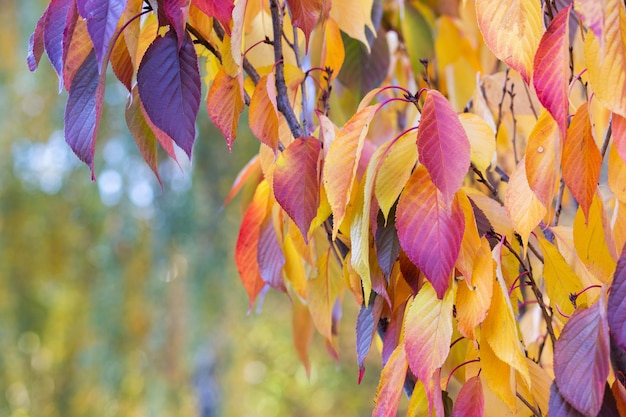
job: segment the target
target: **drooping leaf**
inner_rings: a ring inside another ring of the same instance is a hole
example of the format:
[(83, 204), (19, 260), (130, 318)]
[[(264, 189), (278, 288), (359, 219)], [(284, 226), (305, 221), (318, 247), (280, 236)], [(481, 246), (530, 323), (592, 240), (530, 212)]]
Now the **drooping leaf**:
[(277, 201), (297, 225), (307, 243), (310, 225), (317, 212), (320, 203), (319, 158), (321, 150), (321, 143), (315, 137), (307, 137), (294, 140), (277, 159), (273, 175), (273, 190)]
[(483, 415), (485, 406), (482, 385), (479, 376), (474, 376), (466, 381), (463, 385), (454, 404), (452, 416), (455, 417), (482, 417)]
[(612, 337), (620, 348), (626, 350), (626, 251), (623, 251), (619, 259), (614, 275), (608, 299), (608, 305), (607, 309), (608, 321)]
[(35, 28), (29, 39), (29, 44), (27, 58), (27, 63), (30, 71), (35, 71), (44, 52), (44, 27), (48, 10), (46, 9), (42, 15), (38, 20)]
[(226, 139), (228, 149), (232, 151), (232, 145), (236, 137), (240, 114), (243, 110), (245, 104), (242, 96), (242, 92), (238, 77), (231, 77), (221, 68), (210, 87), (206, 103), (209, 116), (214, 124), (222, 133)]
[(623, 117), (617, 114), (613, 114), (612, 124), (613, 140), (613, 146), (617, 149), (618, 153), (622, 160), (626, 161), (626, 117)]
[(515, 229), (520, 235), (525, 246), (532, 231), (540, 222), (543, 218), (546, 212), (545, 207), (529, 186), (526, 171), (525, 157), (521, 159), (509, 180), (505, 197), (505, 210)]
[(249, 126), (254, 135), (263, 143), (277, 152), (279, 140), (279, 123), (276, 99), (276, 95), (275, 78), (273, 72), (267, 75), (262, 77), (257, 84), (250, 101), (249, 114)]
[(101, 112), (103, 97), (103, 86), (99, 84), (97, 62), (93, 50), (77, 71), (72, 83), (65, 110), (65, 139), (79, 159), (88, 165), (94, 179), (94, 171), (93, 158), (95, 150), (95, 143)]
[(443, 297), (450, 284), (451, 273), (458, 256), (465, 226), (463, 212), (457, 200), (453, 200), (451, 206), (446, 202), (442, 194), (432, 182), (428, 173), (421, 164), (415, 170), (405, 187), (399, 201), (396, 213), (396, 225), (401, 246), (414, 264), (424, 273), (435, 289), (439, 298)]
[(495, 263), (492, 258), (489, 242), (483, 236), (480, 245), (474, 265), (473, 279), (471, 285), (465, 280), (459, 282), (458, 287), (456, 301), (456, 318), (458, 322), (457, 326), (460, 333), (465, 337), (471, 339), (475, 338), (474, 330), (485, 318), (491, 303), (495, 273)]
[(495, 354), (490, 345), (485, 339), (484, 333), (482, 333), (480, 343), (480, 354), (481, 376), (483, 376), (488, 387), (510, 410), (514, 410), (516, 402), (514, 380), (512, 376), (513, 371), (511, 366), (502, 360)]
[(308, 354), (308, 350), (313, 338), (315, 327), (312, 320), (308, 307), (302, 303), (298, 297), (292, 297), (293, 310), (292, 317), (293, 340), (296, 351), (305, 369), (308, 378), (310, 378), (310, 363)]
[(422, 112), (421, 120), (417, 137), (417, 144), (420, 162), (425, 166), (433, 182), (441, 192), (446, 203), (450, 203), (454, 195), (461, 185), (470, 165), (470, 143), (456, 113), (446, 98), (436, 90), (430, 90), (427, 95)]
[(572, 5), (564, 8), (556, 15), (543, 35), (534, 59), (533, 83), (539, 100), (552, 116), (559, 126), (562, 140), (565, 140), (567, 132), (569, 103), (568, 96), (569, 52), (569, 16)]
[(230, 22), (232, 19), (232, 14), (234, 7), (234, 0), (192, 0), (192, 3), (207, 15), (211, 17), (215, 17), (221, 24), (229, 36), (231, 32), (231, 27)]
[(543, 32), (541, 4), (533, 1), (511, 0), (477, 0), (475, 5), (478, 21), (478, 25), (481, 31), (485, 42), (491, 51), (501, 60), (521, 74), (525, 82), (529, 83), (532, 75), (533, 59)]
[(259, 265), (257, 259), (260, 229), (268, 213), (270, 187), (266, 180), (258, 185), (251, 203), (244, 215), (236, 244), (235, 255), (235, 262), (239, 273), (250, 300), (250, 308), (252, 308), (254, 302), (261, 291), (266, 284), (261, 277)]
[(403, 344), (399, 344), (395, 349), (383, 369), (377, 391), (375, 402), (375, 407), (372, 414), (373, 417), (396, 417), (397, 411), (408, 367), (407, 358)]
[(549, 406), (548, 410), (550, 417), (584, 417), (584, 415), (578, 411), (570, 404), (566, 400), (561, 394), (555, 382), (553, 382), (550, 389), (550, 395)]
[(259, 155), (254, 155), (251, 159), (240, 171), (235, 179), (231, 188), (223, 203), (222, 207), (226, 207), (230, 202), (249, 181), (257, 181), (258, 184), (262, 178), (262, 173), (260, 163)]
[(490, 125), (481, 117), (471, 113), (461, 113), (458, 117), (464, 129), (470, 144), (470, 159), (473, 165), (482, 172), (486, 172), (492, 161), (496, 148), (496, 142), (494, 136), (494, 131)]
[(178, 40), (178, 48), (180, 49), (185, 38), (186, 34), (186, 23), (189, 12), (190, 0), (169, 0), (163, 2), (164, 11), (172, 25)]
[(602, 406), (606, 381), (609, 371), (609, 334), (605, 296), (602, 289), (600, 300), (585, 310), (577, 310), (565, 326), (555, 345), (554, 352), (554, 363), (555, 381), (561, 394), (572, 406), (585, 415), (596, 416), (599, 412)]
[(370, 350), (380, 317), (383, 305), (381, 297), (377, 297), (374, 302), (370, 302), (368, 306), (362, 305), (357, 318), (356, 327), (356, 344), (357, 360), (359, 368), (359, 383), (361, 382), (365, 369), (365, 360)]
[(568, 131), (567, 140), (563, 143), (562, 164), (562, 170), (563, 180), (582, 209), (586, 220), (589, 220), (589, 211), (600, 176), (602, 157), (593, 137), (591, 122), (589, 116), (587, 103), (583, 103), (578, 109), (571, 121)]
[(56, 72), (59, 79), (59, 92), (63, 87), (63, 64), (64, 53), (63, 48), (64, 34), (66, 26), (66, 17), (70, 8), (71, 0), (52, 0), (49, 5), (44, 15), (45, 19), (43, 26), (43, 39), (46, 53), (52, 65)]
[(114, 73), (120, 82), (126, 87), (129, 92), (133, 89), (132, 85), (134, 70), (132, 59), (126, 44), (126, 38), (123, 36), (119, 36), (112, 50), (110, 59), (112, 68)]
[(366, 27), (373, 33), (377, 33), (371, 18), (371, 12), (374, 4), (374, 0), (344, 0), (342, 1), (333, 1), (330, 12), (330, 16), (335, 20), (342, 31), (351, 37), (361, 42), (369, 49), (369, 44), (366, 35)]
[(318, 258), (317, 267), (317, 275), (313, 278), (308, 280), (306, 290), (307, 290), (306, 297), (313, 321), (320, 334), (325, 337), (327, 341), (332, 340), (332, 315), (334, 306), (343, 284), (341, 271), (337, 263), (333, 257), (330, 248)]
[(323, 181), (326, 192), (334, 217), (333, 238), (335, 238), (346, 213), (346, 207), (350, 198), (354, 180), (355, 179), (365, 140), (369, 127), (379, 105), (374, 105), (365, 107), (348, 120), (331, 145), (325, 160), (323, 172)]
[(178, 162), (176, 154), (174, 147), (174, 141), (168, 134), (164, 132), (155, 125), (150, 119), (148, 113), (147, 113), (143, 104), (140, 99), (140, 105), (142, 114), (144, 119), (148, 125), (150, 129), (154, 134), (157, 140), (161, 145), (166, 152), (174, 161)]
[(294, 290), (303, 300), (307, 300), (307, 275), (303, 263), (302, 257), (298, 251), (294, 242), (294, 239), (291, 234), (287, 233), (284, 237), (284, 243), (283, 241), (285, 260), (284, 271), (286, 279), (289, 281)]
[(93, 43), (100, 73), (103, 69), (105, 64), (103, 61), (118, 24), (126, 5), (126, 0), (76, 0), (76, 4), (80, 15), (87, 20), (87, 28)]
[(324, 38), (322, 47), (321, 58), (322, 68), (331, 68), (333, 71), (330, 77), (331, 82), (337, 77), (343, 65), (345, 58), (345, 50), (340, 30), (335, 20), (329, 17), (324, 24)]
[[(590, 83), (593, 91), (600, 102), (613, 112), (626, 117), (626, 42), (626, 10), (622, 1), (618, 0), (606, 0), (606, 5), (604, 9), (605, 17), (602, 38), (597, 37), (591, 30), (585, 38), (584, 52), (587, 65)], [(595, 7), (599, 7), (596, 2)]]
[(527, 180), (530, 187), (545, 207), (549, 207), (552, 203), (555, 191), (559, 171), (561, 151), (561, 142), (558, 137), (557, 126), (554, 120), (548, 113), (544, 111), (539, 118), (529, 135), (525, 159), (525, 166)]
[(382, 212), (379, 212), (377, 219), (377, 225), (375, 237), (376, 252), (378, 263), (385, 277), (389, 279), (392, 269), (398, 258), (400, 250), (400, 245), (395, 224), (395, 212), (392, 212), (389, 219), (386, 223)]
[(76, 73), (93, 49), (93, 46), (87, 31), (86, 22), (80, 19), (74, 25), (72, 35), (66, 34), (65, 39), (67, 43), (63, 73), (64, 82), (63, 83), (65, 88), (69, 91)]
[(609, 150), (608, 165), (608, 186), (618, 200), (623, 203), (626, 202), (626, 162), (621, 159), (615, 146), (614, 146)]
[(163, 37), (158, 37), (148, 48), (140, 64), (137, 75), (139, 94), (151, 121), (160, 129), (170, 136), (179, 147), (190, 157), (195, 138), (195, 124), (200, 102), (201, 84), (197, 58), (194, 46), (189, 36), (185, 38), (182, 47), (178, 50), (176, 34), (172, 31), (168, 31)]
[(142, 156), (157, 178), (160, 181), (158, 170), (158, 155), (157, 140), (155, 135), (146, 121), (141, 110), (141, 100), (138, 94), (136, 85), (133, 89), (126, 108), (125, 117), (128, 128)]
[(276, 231), (273, 220), (271, 215), (268, 215), (260, 227), (257, 256), (257, 260), (259, 267), (260, 274), (264, 282), (276, 290), (285, 292), (285, 287), (282, 275), (282, 270), (285, 263), (285, 258), (281, 247), (279, 243), (279, 237)]
[(539, 245), (541, 249), (544, 259), (543, 277), (546, 285), (546, 290), (551, 302), (558, 304), (558, 310), (568, 315), (572, 314), (575, 308), (570, 299), (570, 294), (576, 294), (583, 289), (582, 283), (571, 268), (567, 263), (557, 248), (545, 239), (538, 236)]
[(304, 32), (306, 45), (308, 45), (310, 35), (320, 19), (320, 18), (324, 4), (324, 0), (286, 0), (288, 6), (291, 13), (293, 25), (299, 28)]
[[(365, 44), (342, 33), (342, 41), (344, 45), (345, 53), (345, 59), (340, 71), (338, 77), (342, 84), (352, 90), (358, 95), (363, 95), (381, 84), (387, 75), (390, 63), (390, 52), (386, 37), (382, 29), (378, 34), (371, 47), (371, 51)], [(345, 2), (333, 2), (333, 6), (339, 3)]]
[(479, 235), (478, 230), (474, 216), (474, 211), (469, 199), (465, 193), (460, 191), (457, 196), (464, 215), (465, 223), (465, 228), (459, 253), (455, 266), (463, 276), (468, 285), (472, 286), (474, 266), (481, 244), (481, 239)]

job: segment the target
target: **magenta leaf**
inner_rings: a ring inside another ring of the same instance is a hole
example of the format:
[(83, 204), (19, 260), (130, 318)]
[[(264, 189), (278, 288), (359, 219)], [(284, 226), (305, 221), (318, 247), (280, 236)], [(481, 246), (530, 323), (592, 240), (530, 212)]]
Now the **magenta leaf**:
[(462, 387), (454, 404), (452, 415), (454, 417), (482, 417), (484, 412), (484, 398), (482, 386), (479, 376), (475, 376), (468, 379)]
[(234, 0), (192, 0), (192, 4), (199, 8), (202, 12), (211, 17), (215, 17), (224, 28), (226, 32), (230, 35), (231, 28), (230, 27), (230, 21), (232, 18), (232, 12), (234, 8)]
[(613, 279), (608, 299), (608, 305), (607, 309), (608, 321), (612, 337), (617, 345), (626, 351), (626, 251), (623, 251), (619, 259)]
[(280, 291), (285, 291), (284, 282), (282, 276), (282, 270), (285, 263), (285, 258), (278, 240), (271, 216), (267, 216), (260, 228), (258, 245), (257, 260), (262, 279), (271, 287)]
[(590, 416), (596, 416), (601, 409), (604, 395), (606, 380), (609, 374), (609, 336), (604, 291), (599, 300), (592, 306), (584, 310), (577, 310), (565, 326), (555, 345), (554, 358), (554, 364), (555, 380), (559, 391), (569, 404), (585, 415)]
[(177, 44), (177, 37), (173, 31), (169, 31), (162, 37), (158, 37), (148, 48), (140, 64), (137, 75), (139, 94), (145, 109), (152, 123), (172, 138), (177, 145), (190, 157), (195, 138), (195, 123), (200, 103), (201, 83), (196, 52), (191, 39), (187, 35), (179, 51)]
[(94, 51), (92, 50), (78, 70), (74, 78), (70, 89), (65, 111), (65, 140), (78, 157), (90, 167), (93, 180), (94, 176), (93, 158), (95, 150), (95, 140), (102, 107), (103, 91), (103, 86), (98, 84), (98, 69)]
[(47, 10), (44, 15), (45, 19), (43, 31), (44, 46), (49, 59), (59, 78), (59, 91), (63, 90), (63, 51), (64, 31), (66, 27), (66, 19), (71, 2), (71, 0), (52, 0), (49, 5)]
[(37, 68), (42, 55), (44, 51), (44, 26), (48, 10), (47, 8), (46, 10), (36, 23), (36, 26), (34, 31), (31, 35), (29, 39), (29, 45), (27, 59), (27, 63), (30, 71), (35, 71)]
[(185, 31), (187, 18), (188, 16), (190, 0), (170, 0), (168, 1), (164, 1), (163, 4), (165, 14), (171, 23), (177, 36), (178, 42), (178, 48), (180, 49), (184, 40), (186, 32)]
[(126, 6), (127, 0), (76, 0), (76, 4), (80, 15), (87, 20), (87, 29), (90, 37), (94, 45), (99, 71), (103, 70), (103, 60), (106, 55), (109, 45), (117, 27), (118, 22)]

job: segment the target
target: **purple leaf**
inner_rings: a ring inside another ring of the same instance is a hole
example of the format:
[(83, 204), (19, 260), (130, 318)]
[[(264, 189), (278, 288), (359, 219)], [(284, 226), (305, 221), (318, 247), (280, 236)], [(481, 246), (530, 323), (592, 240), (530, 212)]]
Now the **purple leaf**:
[(64, 33), (66, 26), (66, 19), (71, 2), (71, 0), (52, 0), (45, 14), (45, 19), (43, 31), (43, 35), (45, 50), (53, 67), (59, 78), (59, 91), (63, 90), (63, 47)]
[(127, 0), (76, 0), (76, 4), (80, 15), (87, 20), (87, 29), (94, 45), (99, 71), (102, 71), (103, 65), (103, 60), (105, 56), (112, 38), (117, 28), (118, 22), (126, 6)]
[(548, 412), (551, 417), (584, 417), (584, 415), (579, 412), (566, 401), (563, 397), (559, 391), (557, 386), (554, 381), (551, 386), (550, 393), (549, 408)]
[(29, 41), (29, 45), (27, 59), (27, 63), (30, 71), (35, 71), (37, 68), (41, 57), (44, 51), (44, 26), (48, 10), (47, 8), (46, 10), (36, 23), (35, 31), (31, 35)]
[(92, 179), (95, 179), (93, 163), (93, 157), (95, 150), (95, 140), (102, 107), (104, 84), (99, 84), (98, 69), (93, 49), (76, 73), (70, 89), (65, 111), (65, 139), (76, 155), (89, 166), (92, 174)]
[(608, 299), (608, 321), (612, 337), (617, 345), (626, 351), (626, 251), (623, 251), (620, 257), (613, 277), (613, 281)]
[(178, 48), (180, 48), (187, 32), (185, 32), (187, 17), (188, 17), (190, 0), (170, 0), (168, 1), (164, 1), (163, 4), (165, 14), (171, 23), (178, 39)]
[(137, 76), (139, 93), (147, 113), (153, 124), (172, 138), (176, 144), (184, 150), (190, 158), (195, 138), (195, 123), (200, 103), (201, 83), (196, 52), (193, 43), (187, 35), (180, 50), (178, 50), (176, 35), (173, 31), (169, 31), (162, 37), (158, 37), (148, 48), (141, 62)]
[(384, 216), (380, 210), (377, 217), (377, 226), (375, 240), (377, 259), (380, 267), (383, 272), (386, 279), (388, 282), (394, 264), (398, 258), (400, 246), (395, 225), (395, 208), (392, 207), (387, 223), (385, 224)]
[(370, 300), (369, 306), (366, 308), (363, 304), (357, 317), (356, 332), (356, 344), (357, 358), (359, 369), (359, 385), (361, 381), (365, 370), (364, 362), (370, 350), (371, 345), (382, 310), (382, 298), (377, 296), (374, 300)]
[(596, 416), (601, 409), (602, 405), (606, 381), (609, 373), (609, 337), (604, 290), (599, 300), (586, 310), (577, 310), (565, 326), (555, 345), (554, 362), (555, 381), (562, 396), (573, 406), (582, 413), (589, 416)]
[(285, 263), (285, 258), (277, 238), (276, 233), (271, 216), (267, 216), (260, 228), (257, 257), (260, 273), (263, 280), (271, 287), (280, 291), (285, 291), (284, 282), (282, 276), (282, 270)]

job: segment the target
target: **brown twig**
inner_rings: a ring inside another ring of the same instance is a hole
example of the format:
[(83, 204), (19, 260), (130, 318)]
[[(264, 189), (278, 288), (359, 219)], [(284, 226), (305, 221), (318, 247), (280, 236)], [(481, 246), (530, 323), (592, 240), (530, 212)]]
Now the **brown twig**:
[(533, 416), (540, 417), (542, 417), (541, 411), (536, 409), (533, 405), (528, 402), (519, 392), (515, 392), (518, 399), (524, 403), (524, 404), (533, 414)]
[(612, 119), (613, 117), (611, 113), (608, 126), (603, 139), (601, 150), (602, 159), (603, 161), (612, 135)]
[(565, 184), (563, 178), (560, 179), (560, 184), (555, 205), (555, 211), (554, 218), (552, 224), (553, 227), (557, 226), (559, 222), (560, 215), (562, 210), (562, 202), (564, 194)]

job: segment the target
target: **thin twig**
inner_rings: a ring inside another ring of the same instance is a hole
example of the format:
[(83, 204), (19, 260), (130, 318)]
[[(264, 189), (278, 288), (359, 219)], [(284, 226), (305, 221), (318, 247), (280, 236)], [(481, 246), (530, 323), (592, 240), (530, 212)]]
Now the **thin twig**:
[(502, 205), (503, 205), (503, 203), (499, 196), (497, 188), (486, 179), (480, 170), (476, 169), (478, 168), (473, 165), (475, 164), (471, 164), (471, 168), (478, 178), (477, 181), (482, 184), (486, 186), (491, 193), (494, 200), (495, 200)]
[[(302, 112), (301, 116), (303, 129), (306, 136), (308, 136), (310, 131), (309, 126), (308, 118), (310, 114), (309, 110), (307, 93), (306, 88), (306, 76), (301, 84), (302, 108)], [(298, 46), (298, 30), (296, 26), (293, 26), (293, 35), (294, 39), (293, 44), (287, 42), (293, 51), (295, 55), (296, 63), (299, 68), (302, 68), (300, 53)]]
[[(507, 93), (507, 86), (509, 79), (509, 67), (507, 67), (505, 71), (504, 84), (502, 88), (502, 93), (501, 98), (498, 104), (498, 119), (496, 125), (496, 126), (495, 132), (496, 138), (498, 133), (502, 122), (502, 113), (503, 103)], [(483, 93), (484, 95), (484, 90)]]
[[(259, 83), (260, 77), (258, 73), (254, 67), (248, 60), (244, 55), (243, 59), (242, 64), (244, 70), (248, 75), (255, 85)], [(213, 19), (213, 28), (217, 35), (220, 40), (223, 40), (225, 33), (223, 28), (217, 20), (218, 19)]]
[(532, 405), (518, 392), (516, 392), (516, 394), (517, 398), (521, 400), (528, 409), (532, 412), (534, 416), (538, 417), (542, 417), (541, 411), (536, 409), (533, 405)]
[(612, 135), (612, 117), (613, 119), (612, 113), (609, 120), (609, 122), (608, 127), (605, 133), (602, 144), (601, 151), (603, 161)]
[(527, 84), (524, 81), (523, 85), (529, 102), (530, 108), (536, 120), (539, 118), (537, 111), (534, 106), (531, 94)]
[(188, 23), (186, 25), (186, 29), (196, 38), (196, 42), (203, 46), (218, 59), (219, 62), (222, 63), (222, 57), (220, 52), (206, 39), (202, 35), (199, 31)]
[(512, 137), (512, 141), (514, 153), (514, 158), (516, 166), (519, 161), (517, 148), (516, 137), (517, 131), (516, 133), (517, 120), (515, 116), (514, 109), (514, 101), (515, 96), (514, 89), (515, 84), (511, 82), (511, 87), (508, 93), (510, 97), (511, 102), (510, 103), (510, 109), (512, 117), (513, 122)]

